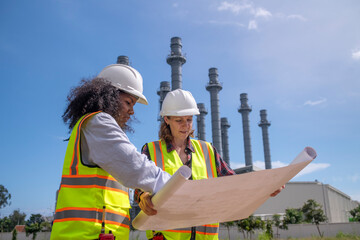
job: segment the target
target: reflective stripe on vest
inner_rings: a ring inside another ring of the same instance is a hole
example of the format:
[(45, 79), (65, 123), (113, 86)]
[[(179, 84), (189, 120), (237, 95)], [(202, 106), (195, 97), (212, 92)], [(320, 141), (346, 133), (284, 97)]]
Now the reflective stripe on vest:
[(105, 227), (106, 232), (111, 230), (117, 239), (127, 239), (129, 236), (130, 223), (129, 210), (130, 206), (128, 194), (128, 189), (115, 180), (109, 173), (98, 167), (89, 167), (82, 164), (81, 159), (80, 139), (82, 125), (85, 121), (99, 112), (95, 112), (86, 115), (79, 119), (72, 132), (69, 141), (65, 157), (62, 178), (58, 194), (53, 226), (51, 235), (51, 239), (97, 239), (100, 233), (102, 218), (103, 206), (106, 206)]
[(197, 234), (212, 235), (217, 235), (219, 231), (219, 224), (207, 224), (209, 225), (205, 225), (196, 227), (196, 232)]
[[(82, 219), (85, 221), (92, 221), (101, 223), (102, 221), (102, 215), (103, 209), (91, 208), (64, 208), (62, 209), (57, 209), (55, 214), (55, 218), (57, 222), (62, 221), (70, 221)], [(112, 211), (106, 210), (106, 219), (105, 224), (112, 224), (127, 227), (127, 229), (130, 225), (130, 216), (126, 215)]]
[(206, 142), (198, 140), (198, 141), (200, 144), (201, 149), (206, 163), (206, 167), (208, 176), (208, 178), (213, 178), (215, 175), (216, 177), (214, 169), (212, 162), (213, 164), (215, 161), (213, 154), (211, 154), (210, 149), (211, 145), (210, 147)]
[[(192, 153), (192, 178), (195, 180), (200, 179), (217, 177), (217, 176), (214, 152), (211, 144), (200, 140), (191, 140), (191, 143), (194, 148), (195, 152)], [(168, 173), (173, 174), (183, 164), (175, 150), (168, 153), (165, 141), (156, 141), (148, 143), (148, 147), (151, 159), (155, 162), (156, 165)], [(196, 239), (203, 239), (214, 240), (218, 239), (219, 223), (214, 224), (209, 224), (196, 227)], [(182, 239), (190, 239), (191, 235), (191, 227), (189, 228), (174, 229), (161, 231), (156, 231), (153, 233), (160, 232), (169, 240)], [(151, 233), (152, 235), (152, 231), (147, 231), (147, 235)]]
[(81, 176), (77, 175), (73, 176), (71, 175), (65, 176), (65, 174), (62, 178), (61, 187), (76, 188), (88, 188), (95, 187), (99, 188), (104, 189), (121, 192), (126, 195), (128, 194), (127, 190), (128, 189), (119, 183), (114, 179), (110, 177), (106, 177), (98, 175), (85, 175)]

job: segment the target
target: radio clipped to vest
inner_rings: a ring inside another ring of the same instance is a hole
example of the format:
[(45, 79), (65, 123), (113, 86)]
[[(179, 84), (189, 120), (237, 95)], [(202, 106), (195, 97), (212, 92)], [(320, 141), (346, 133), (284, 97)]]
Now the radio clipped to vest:
[(152, 239), (153, 240), (166, 240), (166, 239), (162, 233), (158, 232), (159, 233), (156, 233)]
[(108, 234), (105, 233), (105, 222), (106, 208), (104, 205), (103, 207), (102, 219), (102, 223), (101, 234), (100, 232), (98, 240), (115, 240), (115, 236), (113, 235), (111, 230), (110, 229)]

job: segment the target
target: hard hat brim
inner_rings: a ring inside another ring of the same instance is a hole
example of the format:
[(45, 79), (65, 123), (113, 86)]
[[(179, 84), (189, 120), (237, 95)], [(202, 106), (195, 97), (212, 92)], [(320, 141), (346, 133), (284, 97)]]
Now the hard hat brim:
[(134, 90), (128, 90), (121, 88), (117, 87), (121, 90), (127, 93), (136, 97), (137, 98), (137, 102), (145, 105), (148, 105), (148, 102), (145, 96), (138, 91)]
[(169, 111), (165, 113), (166, 112), (161, 111), (160, 114), (162, 116), (186, 116), (195, 115), (199, 115), (200, 113), (198, 109), (182, 109), (184, 110), (173, 111)]

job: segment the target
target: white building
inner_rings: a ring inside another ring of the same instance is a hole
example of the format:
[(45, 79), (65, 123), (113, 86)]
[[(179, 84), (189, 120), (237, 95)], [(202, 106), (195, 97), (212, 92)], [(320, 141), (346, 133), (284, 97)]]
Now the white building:
[(359, 202), (351, 200), (350, 196), (349, 196), (337, 189), (327, 184), (323, 184), (320, 182), (317, 181), (313, 182), (291, 182), (287, 183), (285, 189), (275, 197), (271, 198), (264, 203), (260, 208), (255, 211), (254, 215), (259, 216), (271, 216), (274, 214), (278, 214), (282, 215), (285, 214), (285, 209), (292, 208), (301, 208), (307, 200), (312, 199), (321, 204), (323, 207), (324, 212), (328, 219), (329, 223), (349, 222), (350, 215), (349, 211), (358, 206)]

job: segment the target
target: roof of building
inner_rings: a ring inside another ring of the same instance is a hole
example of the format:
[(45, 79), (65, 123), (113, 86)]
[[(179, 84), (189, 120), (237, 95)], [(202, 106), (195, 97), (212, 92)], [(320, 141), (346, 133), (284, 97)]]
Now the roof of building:
[(297, 181), (293, 182), (293, 181), (286, 183), (289, 184), (303, 184), (301, 185), (310, 184), (323, 185), (325, 187), (341, 195), (346, 198), (351, 199), (351, 197), (338, 189), (328, 184), (323, 184), (323, 183), (316, 180), (314, 181)]
[(14, 229), (18, 232), (25, 232), (25, 225), (16, 225)]

